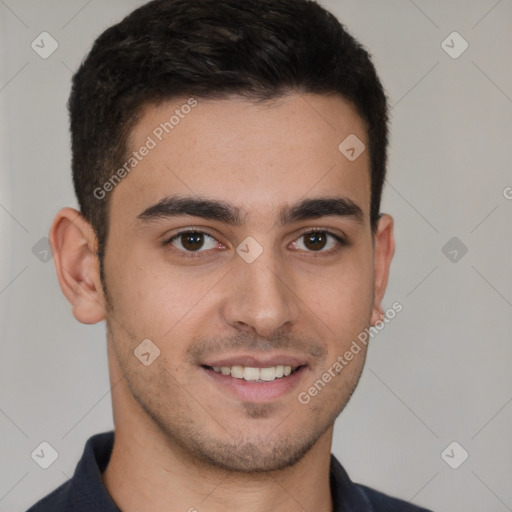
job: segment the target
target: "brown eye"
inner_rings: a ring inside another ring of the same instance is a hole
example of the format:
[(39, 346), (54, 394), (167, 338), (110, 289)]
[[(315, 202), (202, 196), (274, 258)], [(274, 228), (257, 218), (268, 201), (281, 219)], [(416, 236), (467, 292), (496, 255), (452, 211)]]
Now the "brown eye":
[(187, 250), (192, 251), (197, 251), (203, 246), (204, 242), (204, 234), (196, 232), (191, 232), (193, 233), (188, 233), (180, 235), (181, 239), (182, 246)]
[(304, 235), (304, 245), (309, 249), (315, 251), (323, 249), (325, 247), (327, 240), (326, 234), (323, 232), (312, 232)]
[(307, 252), (330, 253), (336, 251), (341, 246), (346, 245), (344, 239), (331, 232), (323, 230), (314, 230), (309, 232), (304, 233), (292, 244), (294, 249), (298, 249)]
[(171, 245), (180, 251), (184, 253), (204, 252), (210, 249), (218, 248), (219, 244), (213, 237), (203, 232), (189, 230), (191, 231), (184, 231), (173, 236), (165, 242), (165, 245)]

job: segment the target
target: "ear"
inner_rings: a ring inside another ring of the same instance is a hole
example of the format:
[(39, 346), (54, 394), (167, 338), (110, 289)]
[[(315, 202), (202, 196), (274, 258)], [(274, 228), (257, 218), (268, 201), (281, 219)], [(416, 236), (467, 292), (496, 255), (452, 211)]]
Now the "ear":
[(376, 233), (374, 236), (374, 301), (370, 324), (374, 326), (378, 320), (382, 320), (384, 313), (381, 303), (385, 293), (388, 281), (390, 266), (395, 250), (395, 243), (393, 231), (394, 220), (389, 214), (384, 214), (379, 218)]
[(50, 228), (49, 239), (59, 282), (62, 291), (72, 306), (73, 314), (78, 321), (85, 324), (94, 324), (104, 319), (106, 315), (106, 302), (104, 296), (99, 274), (99, 261), (97, 255), (97, 241), (95, 233), (91, 225), (77, 210), (70, 208), (64, 208), (58, 212)]

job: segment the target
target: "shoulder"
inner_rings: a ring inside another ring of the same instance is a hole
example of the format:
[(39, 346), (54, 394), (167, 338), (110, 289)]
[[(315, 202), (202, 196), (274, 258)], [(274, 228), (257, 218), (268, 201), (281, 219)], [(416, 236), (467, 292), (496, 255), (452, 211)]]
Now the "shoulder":
[(67, 505), (68, 501), (67, 498), (72, 480), (69, 480), (61, 485), (29, 508), (26, 512), (67, 512)]
[(409, 502), (387, 495), (369, 487), (359, 484), (355, 484), (358, 489), (366, 498), (376, 512), (433, 512), (429, 510), (415, 505)]
[(103, 483), (101, 475), (110, 458), (114, 437), (114, 431), (96, 434), (89, 438), (85, 445), (83, 453), (76, 467), (73, 477), (68, 480), (33, 505), (25, 512), (77, 512), (97, 510), (106, 510), (118, 512)]
[(433, 512), (423, 508), (419, 507), (407, 501), (392, 497), (374, 489), (364, 485), (352, 482), (346, 471), (334, 455), (331, 453), (331, 489), (335, 506), (335, 510), (364, 510), (370, 512)]

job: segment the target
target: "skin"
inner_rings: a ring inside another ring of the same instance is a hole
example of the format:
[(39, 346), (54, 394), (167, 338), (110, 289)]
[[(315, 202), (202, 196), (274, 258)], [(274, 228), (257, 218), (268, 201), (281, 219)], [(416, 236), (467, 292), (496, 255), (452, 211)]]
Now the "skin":
[[(90, 324), (105, 320), (115, 428), (114, 451), (103, 478), (108, 491), (122, 511), (206, 511), (239, 510), (261, 512), (276, 509), (290, 511), (332, 511), (329, 466), (334, 422), (357, 385), (367, 353), (365, 348), (307, 404), (299, 403), (297, 393), (307, 390), (345, 352), (360, 332), (381, 319), (383, 299), (394, 249), (393, 218), (383, 214), (373, 235), (370, 225), (370, 178), (368, 150), (351, 163), (337, 148), (349, 134), (355, 134), (369, 147), (364, 123), (348, 102), (336, 96), (290, 94), (278, 100), (257, 105), (237, 97), (200, 102), (110, 193), (110, 228), (105, 258), (106, 294), (101, 286), (94, 231), (77, 211), (66, 207), (57, 214), (50, 231), (59, 282), (78, 322)], [(266, 403), (243, 401), (222, 391), (198, 364), (207, 357), (273, 352), (304, 356), (309, 364), (296, 390)], [(226, 201), (242, 210), (240, 225), (185, 215), (142, 223), (136, 216), (163, 198), (175, 194)], [(350, 216), (322, 216), (280, 225), (278, 215), (280, 208), (308, 198), (347, 197), (362, 209), (362, 221)], [(147, 107), (130, 137), (130, 149), (138, 149), (159, 123), (169, 118), (187, 99)], [(196, 228), (213, 236), (193, 258), (183, 257), (186, 238), (165, 246), (162, 242), (185, 228)], [(315, 227), (346, 237), (348, 244), (341, 246), (329, 237), (319, 249), (306, 244), (304, 234)], [(146, 367), (132, 351), (147, 337), (160, 349), (160, 356)], [(250, 265), (237, 254), (236, 247), (250, 235), (264, 250)]]

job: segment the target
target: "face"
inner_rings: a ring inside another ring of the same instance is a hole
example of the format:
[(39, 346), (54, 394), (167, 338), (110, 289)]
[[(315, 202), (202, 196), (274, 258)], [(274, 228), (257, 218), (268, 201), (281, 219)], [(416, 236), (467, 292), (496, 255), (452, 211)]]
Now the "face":
[[(149, 108), (131, 133), (130, 146), (141, 157), (128, 175), (110, 193), (110, 228), (104, 264), (108, 297), (108, 340), (115, 365), (123, 371), (131, 398), (171, 444), (205, 463), (235, 471), (266, 471), (284, 468), (300, 460), (331, 427), (356, 387), (366, 356), (365, 346), (313, 396), (307, 391), (345, 354), (359, 334), (378, 319), (392, 252), (392, 228), (389, 218), (382, 218), (375, 238), (370, 227), (370, 178), (368, 150), (351, 162), (337, 148), (348, 135), (354, 134), (369, 147), (363, 122), (350, 105), (339, 97), (288, 95), (277, 102), (256, 105), (241, 99), (200, 101), (191, 109), (181, 109), (187, 99)], [(157, 129), (179, 109), (179, 122), (167, 133)], [(144, 157), (138, 149), (153, 145)]]

